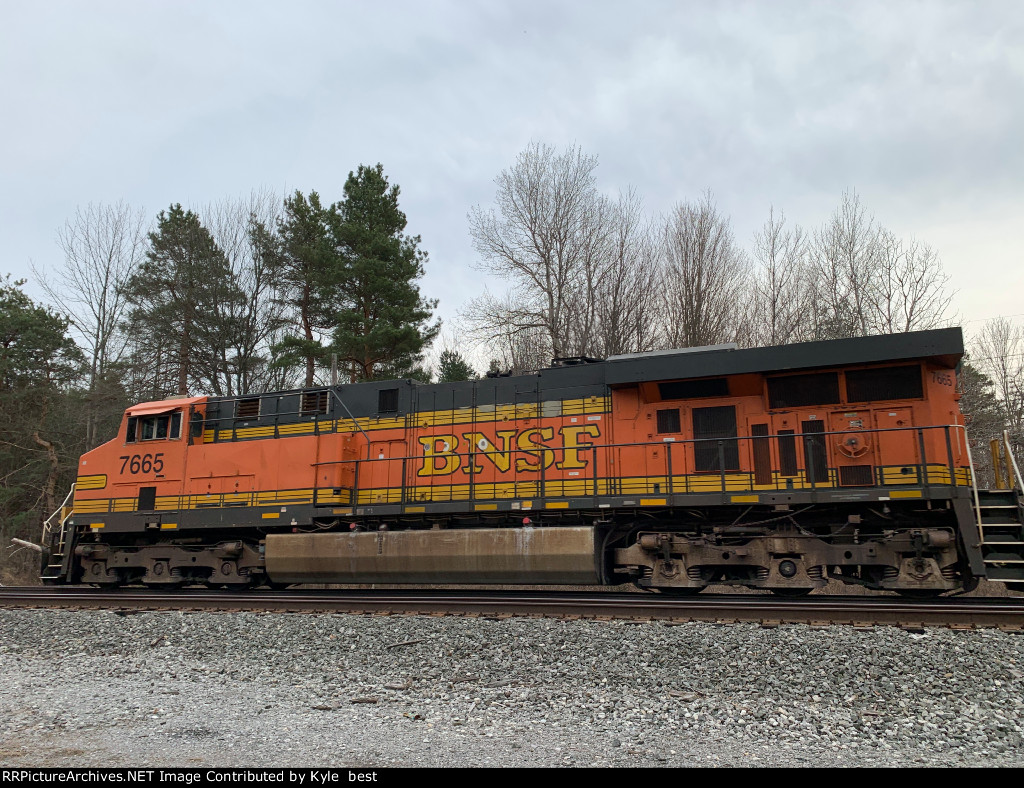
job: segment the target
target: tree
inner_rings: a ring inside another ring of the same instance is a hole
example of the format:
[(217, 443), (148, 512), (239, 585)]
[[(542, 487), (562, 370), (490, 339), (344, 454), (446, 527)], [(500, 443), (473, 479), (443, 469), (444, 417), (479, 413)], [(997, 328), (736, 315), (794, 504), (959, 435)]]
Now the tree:
[(659, 340), (661, 318), (658, 279), (658, 251), (651, 225), (644, 214), (641, 199), (631, 190), (620, 195), (617, 202), (610, 206), (603, 271), (592, 294), (595, 309), (596, 325), (594, 338), (583, 355), (608, 356), (654, 349)]
[(494, 356), (491, 371), (520, 371), (541, 369), (549, 365), (552, 358), (552, 344), (550, 334), (543, 325), (535, 321), (535, 314), (528, 314), (509, 292), (501, 300), (487, 291), (470, 301), (463, 314), (477, 344)]
[(699, 202), (677, 204), (663, 227), (663, 282), (667, 323), (665, 327), (667, 344), (671, 347), (685, 347), (710, 345), (732, 340), (737, 334), (737, 309), (747, 270), (745, 256), (736, 243), (728, 219), (720, 214), (710, 192), (705, 192)]
[(224, 254), (196, 213), (175, 204), (158, 216), (157, 229), (149, 234), (150, 247), (145, 260), (126, 285), (127, 297), (132, 306), (128, 327), (137, 342), (136, 353), (144, 365), (143, 379), (154, 398), (172, 394), (187, 395), (191, 390), (223, 395), (227, 370), (218, 363), (210, 363), (209, 358), (221, 359), (237, 333), (237, 307), (243, 296), (235, 281)]
[(959, 405), (964, 417), (970, 442), (973, 463), (979, 478), (978, 483), (991, 485), (994, 481), (989, 442), (993, 439), (1001, 438), (1005, 426), (1003, 409), (1000, 402), (996, 396), (991, 378), (980, 370), (971, 360), (971, 355), (966, 352), (957, 376), (957, 382), (960, 399)]
[(93, 204), (77, 209), (74, 218), (67, 221), (57, 234), (58, 243), (64, 255), (64, 262), (50, 275), (36, 270), (41, 287), (65, 317), (89, 360), (88, 395), (86, 401), (86, 445), (91, 448), (98, 444), (100, 422), (109, 419), (111, 412), (120, 412), (124, 408), (123, 390), (113, 368), (121, 362), (128, 339), (120, 330), (127, 306), (125, 284), (144, 257), (146, 240), (143, 211), (120, 202), (114, 205)]
[(83, 425), (74, 415), (81, 410), (81, 400), (73, 388), (85, 371), (85, 358), (68, 333), (69, 321), (45, 308), (34, 304), (20, 289), (24, 282), (0, 278), (0, 539), (5, 544), (14, 536), (37, 541), (42, 519), (58, 506), (58, 488), (75, 476), (78, 450), (84, 437)]
[(337, 313), (332, 297), (342, 274), (343, 262), (332, 235), (333, 221), (332, 210), (323, 206), (317, 191), (311, 191), (308, 198), (297, 190), (284, 204), (284, 215), (277, 220), (277, 237), (272, 236), (265, 227), (254, 228), (263, 256), (274, 268), (282, 290), (281, 303), (290, 310), (297, 333), (286, 333), (273, 347), (278, 368), (300, 363), (305, 367), (305, 387), (313, 386), (318, 362), (322, 364), (327, 353), (328, 338), (336, 322)]
[(877, 269), (878, 248), (874, 218), (868, 214), (856, 192), (845, 192), (841, 204), (822, 228), (815, 233), (811, 257), (811, 273), (814, 284), (813, 301), (816, 305), (816, 339), (828, 339), (868, 335), (869, 331), (868, 298), (871, 276)]
[(206, 366), (205, 377), (222, 376), (225, 394), (255, 393), (287, 387), (291, 382), (292, 368), (286, 364), (271, 366), (272, 347), (287, 324), (285, 311), (279, 240), (274, 234), (280, 211), (279, 198), (268, 191), (252, 192), (248, 198), (223, 200), (204, 209), (205, 222), (218, 246), (224, 253), (233, 282), (242, 296), (225, 302), (226, 324), (234, 328), (215, 353), (200, 357), (200, 363)]
[(423, 275), (427, 254), (419, 248), (421, 237), (404, 235), (408, 219), (398, 206), (399, 186), (389, 184), (381, 164), (371, 167), (360, 165), (356, 172), (350, 173), (344, 188), (345, 199), (331, 207), (331, 236), (343, 262), (334, 289), (341, 308), (336, 317), (331, 348), (348, 367), (352, 381), (409, 376), (422, 361), (423, 352), (439, 331), (440, 323), (429, 323), (437, 303), (421, 297), (417, 282)]
[(754, 235), (753, 258), (756, 266), (751, 280), (750, 295), (743, 323), (741, 339), (745, 345), (754, 346), (779, 345), (808, 340), (813, 335), (811, 298), (807, 272), (808, 239), (799, 224), (787, 228), (784, 212), (776, 215), (773, 207), (762, 229)]
[(907, 332), (937, 327), (944, 323), (953, 295), (947, 288), (949, 277), (943, 270), (937, 254), (929, 245), (913, 240), (906, 243), (887, 230), (879, 229), (877, 237), (877, 268), (866, 283), (871, 332), (883, 334)]
[(1024, 459), (1024, 382), (1024, 329), (1011, 323), (1007, 318), (1000, 317), (989, 321), (974, 340), (972, 355), (978, 367), (992, 382), (996, 398), (999, 404), (1004, 429), (1008, 431), (1015, 456), (1020, 460)]
[(825, 339), (909, 331), (934, 327), (943, 323), (952, 298), (947, 289), (948, 279), (935, 252), (928, 246), (915, 241), (905, 242), (883, 227), (868, 213), (855, 192), (846, 192), (834, 214), (815, 235), (811, 246), (809, 271), (815, 315), (816, 338)]
[(479, 376), (457, 350), (447, 349), (440, 354), (438, 365), (438, 383), (473, 380)]
[(549, 345), (546, 356), (593, 355), (597, 332), (598, 291), (602, 288), (609, 259), (608, 251), (610, 202), (596, 190), (594, 173), (598, 160), (573, 147), (560, 154), (552, 147), (533, 142), (518, 156), (514, 165), (497, 176), (496, 208), (486, 211), (477, 206), (469, 214), (470, 231), (476, 251), (482, 256), (480, 267), (509, 281), (512, 289), (507, 302), (512, 307), (502, 316), (493, 308), (501, 302), (491, 299), (466, 316), (482, 333), (493, 332), (492, 341), (505, 333), (524, 334), (541, 328)]

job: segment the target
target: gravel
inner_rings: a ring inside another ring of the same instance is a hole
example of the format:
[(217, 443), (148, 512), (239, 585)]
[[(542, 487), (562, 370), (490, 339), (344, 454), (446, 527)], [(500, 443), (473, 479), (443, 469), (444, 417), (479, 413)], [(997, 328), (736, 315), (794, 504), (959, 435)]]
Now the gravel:
[(352, 767), (587, 766), (1024, 766), (1021, 714), (1024, 695), (1024, 634), (996, 630), (907, 632), (896, 628), (730, 625), (513, 618), (161, 612), (121, 615), (111, 612), (0, 610), (0, 763), (9, 766), (348, 766)]

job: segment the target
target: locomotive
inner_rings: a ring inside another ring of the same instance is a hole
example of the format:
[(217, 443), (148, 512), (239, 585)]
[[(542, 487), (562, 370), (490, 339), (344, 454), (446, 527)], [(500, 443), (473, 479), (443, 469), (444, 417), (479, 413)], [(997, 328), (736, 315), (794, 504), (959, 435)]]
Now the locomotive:
[(81, 456), (71, 507), (44, 534), (43, 582), (164, 587), (195, 584), (224, 588), (312, 583), (525, 584), (634, 585), (663, 593), (696, 593), (716, 582), (800, 596), (833, 580), (917, 597), (974, 588), (981, 577), (1024, 584), (1024, 534), (1016, 490), (978, 490), (955, 379), (964, 344), (959, 328), (746, 349), (723, 345), (610, 357), (555, 359), (548, 369), (455, 383), (425, 384), (411, 380), (376, 381), (234, 397), (197, 396), (138, 404), (126, 409), (116, 438)]

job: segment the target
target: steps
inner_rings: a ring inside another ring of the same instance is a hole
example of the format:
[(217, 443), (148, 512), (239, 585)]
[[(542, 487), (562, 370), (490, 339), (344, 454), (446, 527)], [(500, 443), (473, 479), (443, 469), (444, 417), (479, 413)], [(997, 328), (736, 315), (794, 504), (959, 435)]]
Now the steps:
[(61, 582), (66, 570), (65, 564), (68, 552), (75, 548), (71, 536), (74, 528), (68, 524), (73, 512), (74, 484), (71, 489), (61, 507), (51, 514), (44, 523), (42, 543), (44, 549), (48, 551), (47, 563), (43, 568), (39, 579), (44, 583), (57, 583)]
[(978, 499), (980, 510), (979, 531), (981, 535), (981, 546), (987, 579), (1005, 583), (1016, 590), (1024, 590), (1024, 506), (1017, 490), (978, 490)]

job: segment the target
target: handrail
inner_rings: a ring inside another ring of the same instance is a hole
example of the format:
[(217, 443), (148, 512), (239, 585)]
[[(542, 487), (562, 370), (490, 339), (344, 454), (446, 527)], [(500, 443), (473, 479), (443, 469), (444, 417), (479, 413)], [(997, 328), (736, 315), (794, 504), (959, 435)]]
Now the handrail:
[(73, 508), (65, 518), (60, 516), (68, 505), (69, 500), (73, 503), (74, 495), (76, 484), (72, 484), (70, 490), (59, 508), (52, 513), (44, 520), (42, 536), (43, 545), (47, 545), (54, 529), (54, 522), (56, 518), (59, 525), (63, 526), (67, 518), (73, 514)]
[(1004, 450), (1012, 466), (1014, 474), (1014, 479), (1010, 489), (1021, 489), (1022, 482), (1019, 468), (1011, 446), (1008, 431), (1004, 429), (1003, 434)]
[[(437, 488), (438, 492), (466, 484), (472, 487), (471, 500), (494, 500), (492, 496), (477, 499), (478, 485), (490, 487), (495, 484), (534, 485), (540, 490), (546, 489), (550, 482), (582, 483), (581, 496), (599, 495), (598, 466), (604, 461), (606, 484), (610, 479), (667, 475), (665, 489), (656, 493), (725, 492), (728, 485), (736, 486), (736, 474), (744, 475), (749, 483), (748, 489), (790, 490), (794, 481), (809, 490), (841, 487), (835, 469), (846, 465), (828, 465), (826, 476), (809, 477), (809, 466), (819, 451), (817, 446), (793, 467), (794, 473), (782, 476), (782, 463), (771, 462), (771, 481), (757, 485), (750, 448), (756, 442), (789, 440), (801, 447), (807, 438), (826, 442), (830, 437), (849, 434), (850, 429), (825, 432), (735, 436), (727, 438), (666, 439), (620, 443), (582, 443), (570, 447), (537, 443), (525, 448), (514, 445), (482, 451), (477, 446), (469, 446), (470, 451), (445, 451), (437, 454), (404, 452), (403, 456), (321, 460), (311, 462), (310, 467), (353, 465), (356, 474), (347, 490), (352, 494), (351, 503), (357, 503), (362, 479), (368, 479), (379, 463), (401, 462), (409, 471), (409, 461), (423, 462), (432, 456), (435, 468), (445, 468), (441, 473), (420, 472), (415, 477), (423, 486)], [(976, 511), (981, 512), (974, 465), (963, 424), (857, 430), (865, 434), (910, 432), (917, 433), (919, 438), (927, 431), (934, 436), (937, 429), (948, 435), (951, 429), (958, 429), (963, 437), (966, 454), (954, 461), (948, 438), (945, 442), (947, 450), (932, 456), (947, 454), (945, 460), (929, 463), (920, 456), (918, 462), (905, 465), (918, 468), (913, 479), (881, 478), (877, 469), (888, 464), (869, 462), (877, 468), (870, 484), (852, 486), (884, 487), (917, 483), (925, 487), (938, 483), (929, 479), (929, 467), (944, 467), (949, 474), (949, 486), (957, 488), (956, 473), (968, 466)], [(257, 491), (240, 491), (232, 493), (205, 494), (192, 492), (165, 497), (167, 504), (177, 498), (177, 508), (187, 507), (193, 499), (199, 507), (241, 506), (256, 505)], [(577, 459), (591, 458), (592, 465), (576, 478), (567, 473), (556, 480), (551, 478), (548, 468), (558, 462), (564, 462), (567, 452), (577, 452)], [(622, 461), (613, 451), (622, 449), (636, 451), (640, 467), (636, 473), (618, 464)], [(454, 475), (457, 470), (473, 470), (482, 458), (487, 458), (486, 476), (473, 471), (467, 479)], [(703, 449), (711, 463), (700, 471), (694, 464), (694, 451)], [(658, 449), (666, 453), (647, 474), (648, 452)], [(407, 473), (403, 473), (401, 487), (402, 500), (406, 500), (411, 484)], [(740, 453), (731, 458), (724, 448), (734, 442)], [(514, 469), (525, 456), (530, 464), (510, 473), (502, 468)], [(384, 480), (384, 486), (391, 490), (399, 489)], [(107, 503), (110, 512), (116, 499), (111, 499)], [(568, 493), (559, 497), (575, 497), (575, 493)], [(714, 479), (711, 487), (703, 480)], [(733, 462), (737, 462), (735, 467), (724, 467)], [(898, 468), (902, 463), (887, 463)], [(586, 490), (587, 484), (592, 484), (594, 489)], [(746, 463), (739, 461), (742, 456), (748, 459)], [(616, 463), (613, 471), (611, 461)]]
[(356, 427), (364, 437), (367, 443), (367, 459), (370, 459), (370, 450), (371, 440), (366, 432), (362, 428), (358, 421), (352, 414), (345, 403), (340, 397), (335, 388), (331, 387), (329, 390), (342, 406)]
[(972, 489), (976, 516), (979, 527), (979, 542), (984, 543), (984, 536), (981, 527), (982, 520), (980, 498), (978, 491), (977, 478), (973, 457), (970, 447), (970, 441), (967, 436), (966, 427), (963, 425), (952, 425), (963, 430), (964, 446), (966, 451), (971, 477), (971, 487)]

